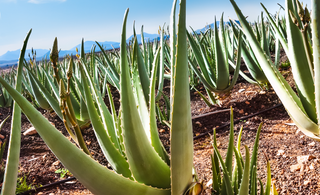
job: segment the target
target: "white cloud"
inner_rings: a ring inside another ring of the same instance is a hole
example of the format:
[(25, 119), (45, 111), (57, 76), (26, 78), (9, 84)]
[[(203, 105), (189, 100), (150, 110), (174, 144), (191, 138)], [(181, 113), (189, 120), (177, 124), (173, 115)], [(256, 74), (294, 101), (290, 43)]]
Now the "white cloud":
[[(52, 2), (64, 2), (67, 0), (28, 0), (28, 3), (39, 4), (47, 3)], [(15, 0), (11, 0), (9, 1), (13, 1)]]

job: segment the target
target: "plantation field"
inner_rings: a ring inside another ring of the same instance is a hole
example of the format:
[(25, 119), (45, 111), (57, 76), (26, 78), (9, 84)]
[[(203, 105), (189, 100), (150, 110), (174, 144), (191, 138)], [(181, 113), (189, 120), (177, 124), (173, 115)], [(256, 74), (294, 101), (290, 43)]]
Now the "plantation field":
[[(294, 124), (292, 126), (292, 121), (282, 106), (238, 122), (234, 128), (237, 136), (241, 126), (243, 127), (242, 145), (247, 145), (251, 148), (254, 142), (256, 131), (260, 123), (263, 122), (260, 138), (259, 161), (258, 177), (265, 181), (266, 173), (266, 163), (264, 153), (269, 158), (271, 165), (272, 177), (279, 194), (316, 194), (320, 189), (318, 183), (320, 178), (317, 173), (320, 169), (319, 143), (303, 135)], [(234, 120), (241, 118), (272, 107), (281, 103), (272, 89), (268, 91), (263, 91), (258, 87), (248, 83), (239, 78), (240, 82), (233, 89), (230, 96), (222, 100), (222, 107), (214, 106), (209, 108), (195, 91), (191, 91), (191, 99), (192, 117), (200, 116), (200, 118), (193, 119), (193, 132), (194, 136), (201, 134), (230, 122), (230, 116), (229, 111), (202, 117), (203, 114), (228, 109), (231, 105), (234, 109)], [(22, 136), (21, 147), (21, 153), (19, 171), (19, 176), (27, 175), (27, 183), (35, 186), (40, 184), (44, 185), (60, 181), (73, 176), (67, 174), (64, 178), (60, 178), (60, 174), (55, 172), (64, 167), (54, 155), (42, 140), (40, 136), (36, 135)], [(208, 135), (194, 140), (194, 165), (200, 178), (206, 186), (212, 177), (210, 154), (213, 153), (211, 131)], [(40, 190), (31, 194), (91, 194), (82, 184), (75, 179), (66, 183), (60, 184)], [(107, 162), (102, 154), (93, 132), (92, 127), (83, 131), (84, 138), (88, 144), (88, 149), (93, 152), (93, 157), (103, 165), (108, 166)], [(228, 142), (229, 127), (225, 127), (217, 131), (218, 148), (225, 154)], [(56, 128), (70, 138), (62, 122), (55, 114), (40, 110), (47, 119), (55, 124)], [(167, 126), (159, 124), (159, 135), (167, 150), (169, 151), (169, 130)], [(291, 171), (290, 166), (297, 165), (297, 157), (311, 155), (312, 159), (303, 163), (303, 169)], [(22, 118), (22, 132), (32, 126), (24, 115)], [(9, 136), (10, 126), (10, 122), (7, 122), (0, 133), (5, 136)], [(7, 108), (1, 108), (0, 122), (12, 111)], [(289, 69), (283, 69), (281, 72), (287, 76), (287, 81), (293, 84)], [(119, 95), (114, 88), (113, 96), (118, 107), (119, 105)], [(208, 185), (204, 194), (210, 194), (212, 186)], [(203, 90), (203, 86), (199, 86), (199, 90)], [(282, 60), (286, 59), (284, 55)]]
[[(32, 28), (27, 34), (22, 47), (17, 67), (0, 71), (0, 178), (2, 195), (46, 194), (153, 195), (211, 195), (230, 194), (238, 195), (319, 194), (320, 143), (320, 40), (318, 35), (320, 27), (320, 8), (316, 1), (312, 0), (312, 12), (299, 1), (286, 0), (285, 8), (281, 6), (276, 15), (271, 15), (262, 4), (266, 17), (261, 12), (261, 21), (250, 23), (234, 0), (230, 1), (240, 21), (225, 22), (222, 15), (218, 26), (216, 20), (213, 27), (205, 28), (205, 32), (188, 31), (186, 27), (186, 0), (173, 1), (170, 24), (159, 28), (159, 38), (149, 41), (144, 39), (143, 26), (139, 36), (133, 25), (133, 36), (126, 38), (129, 9), (125, 10), (120, 39), (120, 48), (106, 51), (97, 41), (88, 54), (83, 38), (75, 56), (62, 56), (57, 36), (50, 51), (50, 60), (36, 61), (36, 52), (32, 49), (27, 62), (25, 55)], [(280, 15), (281, 10), (285, 10), (285, 16)]]

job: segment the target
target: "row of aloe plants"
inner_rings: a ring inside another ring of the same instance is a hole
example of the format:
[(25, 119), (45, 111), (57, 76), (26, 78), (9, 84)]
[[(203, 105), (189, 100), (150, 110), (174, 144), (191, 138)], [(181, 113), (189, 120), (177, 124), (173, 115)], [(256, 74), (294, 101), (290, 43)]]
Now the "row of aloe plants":
[[(161, 35), (160, 45), (153, 44), (153, 51), (139, 48), (135, 36), (132, 47), (127, 48), (125, 39), (127, 10), (125, 16), (122, 33), (120, 53), (111, 54), (107, 53), (95, 58), (94, 48), (87, 59), (82, 50), (76, 61), (71, 58), (58, 63), (58, 48), (56, 39), (50, 56), (52, 65), (36, 66), (32, 63), (28, 64), (20, 57), (16, 78), (16, 92), (4, 79), (0, 78), (1, 83), (15, 101), (12, 134), (20, 131), (19, 123), (21, 112), (19, 106), (36, 128), (40, 135), (59, 159), (88, 189), (97, 194), (103, 194), (107, 191), (111, 194), (118, 194), (127, 193), (129, 189), (132, 194), (182, 194), (189, 189), (189, 193), (197, 193), (199, 185), (192, 178), (192, 131), (189, 92), (189, 76), (188, 61), (196, 71), (193, 58), (188, 56), (187, 43), (187, 37), (198, 65), (210, 69), (223, 67), (223, 71), (214, 69), (210, 74), (214, 77), (208, 77), (213, 85), (211, 92), (226, 92), (234, 83), (239, 72), (240, 57), (252, 58), (257, 68), (261, 71), (259, 55), (255, 53), (255, 49), (251, 44), (249, 36), (243, 37), (241, 27), (231, 25), (234, 35), (230, 38), (231, 31), (223, 32), (225, 28), (220, 28), (219, 36), (217, 29), (201, 36), (201, 41), (197, 36), (193, 37), (185, 30), (185, 1), (181, 0), (180, 5), (179, 23), (177, 37), (172, 35), (169, 48)], [(213, 169), (216, 173), (214, 193), (218, 191), (240, 194), (256, 193), (256, 176), (253, 170), (255, 165), (248, 169), (249, 156), (247, 151), (245, 162), (241, 162), (241, 152), (235, 152), (236, 160), (236, 170), (232, 185), (229, 184), (231, 176), (232, 158), (233, 149), (229, 149), (225, 166), (215, 145), (215, 151), (213, 157)], [(160, 108), (156, 106), (156, 101), (162, 94), (160, 89), (157, 95), (154, 88), (163, 89), (163, 77), (169, 77), (171, 81), (171, 99), (167, 101), (167, 109), (172, 111), (166, 118), (170, 120), (171, 132), (171, 158), (167, 153), (159, 140), (156, 123), (156, 115)], [(17, 92), (22, 90), (22, 81), (34, 99), (36, 104), (44, 108), (52, 108), (64, 122), (67, 129), (74, 141), (81, 147), (82, 151), (72, 144), (41, 116), (30, 103)], [(84, 143), (81, 133), (80, 127), (86, 128), (87, 121), (91, 121), (93, 128), (103, 152), (113, 169), (118, 175), (111, 172), (94, 161)], [(19, 145), (20, 135), (10, 139), (10, 149), (2, 194), (13, 194), (17, 172), (17, 156), (19, 156)], [(106, 86), (107, 81), (120, 90), (121, 104), (120, 112), (116, 113), (111, 95), (110, 88)], [(233, 64), (234, 45), (238, 48), (236, 58), (237, 65), (233, 66), (235, 74), (233, 82), (229, 82), (229, 63)], [(172, 12), (171, 34), (175, 35), (175, 11), (176, 1), (174, 1)], [(103, 100), (107, 92), (112, 109), (109, 111)], [(271, 184), (268, 176), (267, 188), (264, 193), (262, 184), (260, 188), (262, 194), (269, 194)], [(21, 55), (24, 56), (26, 45), (31, 32), (28, 33)], [(214, 76), (218, 72), (227, 76), (221, 80)], [(213, 45), (211, 49), (202, 49), (205, 44)], [(223, 177), (220, 177), (219, 164), (221, 162)], [(215, 60), (206, 58), (209, 54), (215, 56)], [(89, 172), (82, 172), (88, 167), (93, 167)], [(217, 61), (224, 61), (223, 66), (218, 65)], [(264, 83), (253, 76), (258, 84)], [(224, 83), (222, 87), (217, 88), (217, 83)], [(28, 71), (22, 72), (23, 64)], [(170, 75), (165, 75), (165, 70), (170, 71)], [(45, 72), (54, 72), (53, 77)], [(229, 139), (233, 139), (233, 128)], [(259, 46), (265, 46), (260, 39)], [(202, 80), (200, 73), (194, 72)], [(257, 153), (252, 158), (254, 164)], [(233, 52), (229, 52), (226, 48), (231, 48)], [(74, 164), (75, 160), (83, 163)], [(210, 59), (215, 65), (209, 64)], [(61, 140), (58, 146), (56, 140)]]
[[(201, 32), (198, 34), (192, 30), (192, 33), (187, 33), (188, 37), (188, 55), (190, 82), (191, 87), (196, 89), (200, 82), (205, 86), (210, 101), (207, 100), (203, 94), (199, 93), (204, 99), (208, 105), (219, 103), (217, 96), (229, 92), (235, 84), (239, 74), (249, 82), (259, 85), (263, 88), (268, 88), (268, 81), (252, 49), (245, 36), (241, 34), (241, 28), (236, 22), (232, 21), (225, 25), (221, 16), (220, 27), (218, 31), (216, 23), (214, 29), (209, 28), (206, 32)], [(128, 49), (128, 59), (131, 64), (136, 63), (139, 71), (139, 75), (142, 80), (142, 87), (147, 103), (150, 83), (149, 80), (151, 76), (152, 65), (159, 48), (160, 58), (158, 61), (159, 71), (157, 75), (157, 87), (158, 91), (156, 99), (159, 106), (159, 101), (162, 95), (165, 101), (162, 101), (163, 108), (157, 107), (157, 115), (162, 120), (169, 121), (169, 112), (168, 97), (163, 95), (163, 89), (164, 79), (171, 79), (171, 58), (172, 54), (171, 47), (167, 43), (168, 33), (163, 28), (159, 29), (160, 39), (159, 44), (156, 38), (155, 43), (146, 42), (143, 36), (143, 27), (141, 30), (141, 37), (142, 47), (139, 46), (134, 28), (134, 38), (130, 42), (130, 46)], [(35, 105), (47, 109), (53, 109), (52, 105), (41, 89), (45, 89), (55, 95), (55, 99), (59, 101), (58, 92), (60, 77), (67, 84), (67, 67), (69, 64), (67, 57), (62, 61), (58, 62), (58, 54), (56, 51), (53, 66), (48, 61), (35, 62), (34, 53), (28, 64), (25, 60), (25, 65), (29, 68), (23, 79), (22, 91), (31, 99)], [(98, 42), (97, 45), (102, 51), (101, 55), (96, 55), (94, 46), (90, 54), (84, 55), (83, 44), (80, 49), (80, 54), (76, 58), (81, 58), (94, 78), (96, 85), (99, 86), (102, 95), (106, 94), (106, 84), (108, 83), (120, 90), (120, 86), (119, 82), (120, 78), (120, 56), (119, 51), (105, 52), (102, 47)], [(280, 40), (271, 26), (271, 23), (265, 23), (261, 15), (261, 23), (256, 23), (252, 26), (258, 41), (270, 58), (270, 49), (275, 47), (275, 64), (278, 66), (280, 46)], [(71, 96), (70, 96), (78, 122), (86, 124), (88, 116), (81, 94), (80, 78), (77, 66), (73, 66), (73, 70), (74, 74), (71, 79), (73, 81), (70, 86)], [(5, 95), (0, 95), (0, 106), (10, 106), (12, 101), (10, 96), (5, 91)], [(240, 62), (240, 57), (242, 57), (250, 73), (251, 78), (239, 70)], [(279, 20), (279, 12), (276, 19), (282, 35), (286, 37), (286, 32), (283, 23), (283, 19)], [(234, 70), (233, 80), (229, 81), (229, 73)], [(42, 88), (36, 89), (41, 82)], [(31, 73), (33, 73), (34, 78), (29, 78)], [(56, 72), (57, 68), (63, 71)], [(62, 114), (58, 114), (62, 119)]]

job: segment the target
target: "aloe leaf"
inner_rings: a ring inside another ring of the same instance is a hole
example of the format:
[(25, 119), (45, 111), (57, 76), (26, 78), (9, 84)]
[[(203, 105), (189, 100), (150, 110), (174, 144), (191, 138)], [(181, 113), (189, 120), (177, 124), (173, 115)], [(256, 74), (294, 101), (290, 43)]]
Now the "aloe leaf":
[[(219, 90), (227, 88), (229, 85), (229, 66), (227, 61), (226, 63), (226, 60), (224, 56), (222, 43), (220, 42), (218, 33), (218, 29), (216, 20), (215, 18), (214, 32), (215, 58), (216, 75), (217, 81), (216, 79), (217, 89)], [(223, 24), (219, 24), (222, 25), (223, 27)]]
[(53, 79), (49, 75), (46, 71), (43, 71), (44, 75), (46, 76), (47, 80), (48, 81), (51, 88), (51, 92), (52, 91), (54, 95), (56, 100), (59, 100), (60, 98), (59, 94), (59, 90), (56, 86)]
[[(225, 29), (223, 18), (223, 14), (224, 14), (223, 12), (220, 19), (219, 28), (219, 37), (220, 43), (222, 47), (222, 50), (224, 54), (225, 58), (225, 62), (227, 63), (229, 58), (228, 57), (228, 52), (227, 43)], [(227, 66), (228, 71), (229, 70), (229, 66)]]
[(233, 78), (231, 82), (228, 87), (220, 91), (226, 92), (230, 91), (233, 88), (237, 81), (239, 75), (241, 62), (241, 55), (242, 51), (241, 53), (242, 37), (242, 33), (239, 33), (239, 41), (237, 49), (237, 58), (236, 60), (237, 64), (235, 68)]
[(252, 170), (252, 175), (250, 177), (250, 183), (251, 181), (250, 188), (250, 195), (257, 195), (257, 177), (256, 179), (257, 174), (256, 172), (257, 170), (255, 166), (254, 166)]
[[(241, 51), (242, 49), (241, 55), (252, 77), (257, 81), (261, 83), (267, 83), (268, 81), (259, 64), (254, 58), (251, 53), (253, 52), (248, 50), (252, 48), (248, 47), (247, 48), (245, 44), (243, 44), (241, 45)], [(232, 28), (235, 34), (236, 42), (237, 40), (239, 45), (239, 34), (240, 34), (234, 25), (233, 22), (230, 22)], [(249, 82), (255, 84), (255, 82), (248, 77), (243, 73), (240, 71), (241, 76)], [(229, 62), (230, 64), (230, 59)]]
[(240, 152), (240, 151), (235, 148), (234, 149), (235, 156), (236, 162), (236, 163), (234, 167), (233, 180), (234, 191), (237, 192), (239, 191), (239, 189), (242, 179), (244, 170), (244, 165), (241, 153)]
[[(134, 46), (133, 51), (134, 59), (137, 59), (132, 61), (136, 61), (138, 70), (139, 77), (143, 91), (145, 100), (147, 103), (147, 105), (149, 101), (149, 97), (150, 79), (147, 72), (146, 67), (144, 63), (144, 60), (139, 47), (137, 38), (135, 35), (134, 40)], [(135, 33), (135, 28), (134, 30), (134, 35)]]
[(48, 110), (50, 107), (49, 103), (48, 102), (43, 96), (36, 84), (34, 78), (29, 75), (31, 73), (27, 73), (31, 85), (30, 85), (33, 91), (34, 96), (37, 102), (41, 108)]
[(241, 126), (238, 137), (237, 142), (237, 148), (235, 148), (239, 151), (240, 151), (241, 141), (242, 134), (243, 130), (243, 126)]
[(225, 162), (229, 175), (230, 178), (232, 174), (233, 154), (234, 149), (234, 128), (233, 113), (233, 109), (231, 106), (230, 111), (230, 127), (229, 142), (227, 151), (226, 156), (226, 160)]
[(219, 179), (218, 174), (221, 174), (216, 172), (218, 166), (219, 169), (219, 164), (216, 164), (216, 160), (215, 162), (213, 155), (211, 155), (212, 171), (212, 190), (213, 190), (215, 194), (220, 194), (220, 188), (219, 181), (220, 177)]
[(289, 10), (293, 10), (294, 5), (292, 4), (292, 0), (286, 0), (286, 21), (287, 25), (288, 41), (289, 53), (287, 54), (291, 64), (293, 76), (295, 81), (300, 99), (303, 105), (306, 112), (312, 121), (317, 122), (317, 117), (315, 107), (315, 103), (314, 84), (312, 71), (309, 67), (305, 49), (304, 47), (302, 35), (299, 29), (293, 22), (289, 14)]
[[(227, 150), (225, 163), (226, 171), (228, 175), (228, 178), (231, 179), (232, 177), (232, 169), (233, 161), (234, 143), (234, 127), (233, 114), (233, 110), (231, 106), (230, 111), (230, 127), (229, 142)], [(222, 186), (222, 194), (224, 194), (228, 192), (228, 188), (227, 183), (224, 182)]]
[[(217, 155), (216, 152), (213, 152), (213, 160), (215, 161), (215, 165), (218, 165), (216, 167), (216, 171), (218, 179), (219, 187), (222, 187), (220, 186), (222, 181), (221, 182), (221, 178), (220, 171), (221, 173), (220, 168), (220, 166), (218, 166), (219, 164), (219, 160)], [(217, 145), (216, 133), (216, 129), (214, 127), (213, 138), (213, 144)]]
[(186, 24), (186, 0), (181, 0), (180, 3), (178, 29), (176, 55), (176, 60), (173, 67), (174, 71), (173, 78), (175, 78), (172, 86), (173, 90), (173, 97), (171, 113), (171, 163), (171, 194), (182, 194), (188, 187), (192, 181), (193, 157), (193, 137), (191, 116), (189, 84), (188, 67), (187, 45)]
[[(6, 117), (0, 124), (0, 132), (2, 128), (5, 123), (10, 116), (10, 115)], [(1, 158), (0, 157), (0, 159), (1, 159)]]
[[(104, 102), (104, 101), (95, 85), (93, 80), (90, 76), (90, 74), (85, 66), (81, 66), (81, 71), (85, 71), (84, 72), (89, 82), (89, 86), (91, 87), (91, 96), (93, 96), (97, 104), (98, 108), (98, 110), (96, 111), (100, 112), (100, 116), (103, 123), (103, 129), (107, 130), (107, 133), (115, 147), (118, 149), (120, 149), (120, 147), (118, 139), (119, 135), (117, 135), (117, 133), (115, 129), (115, 125), (113, 119), (115, 117), (112, 117), (107, 107)], [(103, 134), (104, 136), (104, 132), (100, 132)], [(84, 64), (83, 60), (82, 63), (83, 64)], [(85, 82), (86, 80), (82, 81)]]
[(131, 86), (128, 61), (127, 60), (126, 35), (126, 24), (128, 12), (127, 8), (124, 19), (123, 24), (120, 49), (121, 55), (121, 72), (120, 76), (121, 80), (120, 89), (121, 109), (121, 121), (123, 129), (124, 142), (127, 156), (130, 168), (135, 179), (140, 182), (153, 186), (164, 188), (170, 188), (170, 171), (169, 167), (158, 155), (151, 145), (145, 133), (141, 120), (139, 116)]
[[(114, 129), (117, 130), (118, 141), (121, 147), (121, 151), (123, 155), (125, 155), (124, 150), (123, 144), (123, 140), (121, 129), (122, 128), (118, 127), (119, 125), (119, 121), (117, 115), (117, 114), (114, 103), (112, 96), (111, 91), (109, 86), (106, 86), (107, 92), (109, 99), (109, 101), (112, 113), (110, 114), (112, 114)], [(119, 115), (120, 117), (120, 114)]]
[[(275, 34), (277, 33), (273, 32), (273, 36), (275, 36), (275, 63), (274, 63), (276, 67), (279, 67), (280, 61), (280, 43), (279, 36), (278, 38)], [(276, 21), (277, 27), (280, 26), (279, 16), (280, 8), (276, 16)]]
[[(250, 166), (250, 177), (252, 178), (255, 173), (254, 167), (257, 167), (258, 150), (259, 146), (259, 139), (261, 130), (263, 123), (260, 123), (259, 127), (258, 128), (256, 136), (255, 141), (253, 148), (251, 159)], [(255, 185), (256, 180), (251, 180), (251, 184), (249, 185)]]
[(105, 72), (105, 76), (107, 77), (109, 83), (111, 84), (119, 90), (120, 88), (120, 83), (119, 85), (120, 80), (118, 79), (117, 78), (112, 72), (113, 71), (108, 70), (111, 69), (104, 66), (105, 65), (100, 65), (101, 69)]
[[(150, 117), (149, 113), (148, 104), (150, 103), (146, 102), (146, 99), (151, 99), (150, 98), (149, 96), (150, 90), (148, 85), (148, 90), (147, 94), (144, 93), (144, 91), (142, 87), (141, 79), (140, 81), (139, 71), (137, 66), (133, 66), (132, 69), (132, 80), (134, 92), (134, 95), (139, 114), (141, 120), (146, 134), (150, 142), (151, 142), (150, 123)], [(147, 95), (148, 98), (146, 98), (145, 94), (146, 96)]]
[(263, 49), (265, 53), (268, 57), (270, 57), (270, 53), (267, 39), (266, 34), (267, 36), (267, 34), (264, 22), (263, 12), (261, 12), (261, 32), (262, 30), (261, 34), (262, 38), (261, 42), (261, 46)]
[[(176, 60), (176, 41), (177, 37), (176, 28), (176, 8), (177, 0), (173, 0), (173, 3), (170, 18), (170, 37), (171, 59), (170, 63), (171, 67), (171, 77), (170, 82), (171, 80), (170, 86), (172, 86), (174, 85), (174, 82), (175, 68), (174, 68)], [(171, 87), (170, 90), (170, 97), (173, 97), (173, 88)], [(170, 98), (170, 105), (172, 105), (172, 98)], [(172, 107), (169, 109), (172, 110)]]
[[(17, 181), (19, 161), (20, 152), (21, 132), (21, 109), (15, 101), (14, 103), (13, 108), (13, 114), (11, 125), (11, 130), (9, 142), (9, 148), (7, 158), (6, 166), (4, 175), (4, 179), (1, 192), (1, 195), (15, 195)], [(24, 41), (20, 54), (17, 72), (16, 77), (16, 84), (15, 88), (19, 93), (21, 92), (22, 84), (23, 62), (27, 45), (32, 29), (30, 29)], [(0, 78), (3, 82), (4, 81), (1, 76)], [(6, 84), (2, 83), (4, 88)], [(7, 88), (5, 89), (9, 92)]]
[(83, 70), (81, 70), (82, 77), (83, 83), (89, 114), (93, 127), (95, 131), (94, 131), (100, 145), (101, 149), (106, 157), (111, 166), (117, 173), (121, 174), (126, 177), (131, 177), (131, 173), (129, 169), (129, 166), (126, 160), (122, 155), (118, 149), (119, 149), (111, 140), (105, 129), (102, 121), (98, 114), (98, 112), (95, 107), (94, 104), (93, 100), (91, 96), (91, 92), (87, 86), (88, 86)]
[(213, 104), (199, 91), (195, 88), (194, 88), (198, 94), (204, 101), (208, 107), (212, 106)]
[(161, 97), (161, 93), (163, 89), (164, 81), (164, 49), (165, 51), (164, 46), (165, 42), (164, 41), (164, 24), (161, 30), (160, 37), (160, 46), (161, 46), (160, 50), (160, 54), (159, 71), (158, 82), (159, 82), (157, 95), (155, 100), (158, 101), (159, 101)]
[(217, 156), (221, 166), (223, 173), (223, 186), (221, 194), (233, 195), (234, 193), (232, 186), (231, 181), (227, 167), (227, 166), (224, 162), (222, 157), (218, 151), (218, 149), (216, 145), (215, 144), (213, 145), (215, 153)]
[(263, 194), (268, 195), (269, 195), (271, 190), (271, 174), (270, 163), (266, 155), (267, 165), (267, 181), (265, 189), (265, 193)]
[(159, 48), (156, 53), (156, 57), (154, 58), (153, 69), (151, 77), (150, 96), (150, 104), (149, 102), (150, 108), (150, 127), (151, 143), (155, 150), (164, 161), (165, 161), (169, 166), (170, 162), (168, 155), (163, 146), (159, 138), (156, 117), (156, 104), (155, 106), (156, 99), (155, 92), (156, 78), (157, 73), (158, 65), (157, 66), (160, 56), (160, 49), (162, 48)]
[(276, 189), (276, 187), (273, 182), (272, 187), (272, 195), (278, 195), (278, 193)]
[(250, 159), (249, 150), (247, 146), (245, 146), (246, 156), (245, 164), (242, 178), (241, 183), (239, 190), (239, 195), (248, 195), (249, 193), (249, 183), (250, 183), (249, 181), (250, 175), (249, 171), (250, 167)]
[(230, 0), (235, 10), (242, 25), (244, 33), (245, 33), (250, 44), (255, 53), (260, 65), (277, 94), (284, 105), (288, 112), (291, 117), (301, 129), (303, 132), (314, 139), (320, 139), (315, 135), (319, 134), (319, 130), (317, 124), (312, 121), (306, 114), (303, 107), (301, 102), (298, 97), (285, 80), (278, 70), (274, 68), (270, 61), (267, 60), (262, 50), (253, 33), (251, 28), (248, 24), (245, 18), (238, 7), (235, 3), (234, 0)]
[[(189, 59), (189, 61), (188, 59), (191, 68), (198, 77), (199, 79), (205, 87), (211, 90), (211, 91), (216, 90), (215, 85), (216, 87), (215, 83), (212, 83), (211, 80), (210, 80), (208, 75), (207, 75), (208, 77), (208, 81), (205, 75), (208, 73), (206, 71), (204, 72), (202, 71), (200, 72), (198, 69), (198, 65), (194, 63), (194, 62)], [(204, 74), (202, 76), (201, 72)]]
[(320, 40), (319, 36), (320, 32), (320, 6), (318, 2), (313, 0), (312, 1), (312, 10), (311, 14), (312, 22), (311, 24), (312, 28), (312, 41), (313, 47), (314, 71), (315, 79), (314, 77), (315, 89), (315, 93), (316, 109), (318, 121), (317, 124), (320, 125), (320, 83)]

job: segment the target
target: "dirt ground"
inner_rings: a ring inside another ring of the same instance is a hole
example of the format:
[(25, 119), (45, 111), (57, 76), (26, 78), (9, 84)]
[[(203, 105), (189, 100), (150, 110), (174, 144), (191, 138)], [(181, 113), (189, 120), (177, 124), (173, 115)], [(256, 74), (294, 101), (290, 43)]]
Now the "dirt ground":
[[(320, 156), (319, 149), (320, 144), (303, 135), (293, 123), (283, 107), (281, 106), (269, 111), (239, 122), (234, 127), (237, 136), (241, 126), (243, 125), (242, 146), (247, 145), (252, 149), (255, 138), (256, 132), (260, 123), (263, 122), (262, 131), (260, 136), (258, 170), (258, 177), (265, 181), (266, 175), (266, 160), (263, 154), (266, 154), (270, 161), (273, 181), (277, 188), (279, 194), (300, 194), (311, 195), (320, 194), (320, 179), (319, 175), (320, 167)], [(234, 119), (249, 115), (276, 105), (281, 103), (272, 88), (267, 91), (263, 91), (257, 86), (248, 83), (242, 80), (235, 85), (230, 95), (221, 101), (221, 107), (217, 106), (208, 107), (194, 90), (191, 91), (191, 100), (192, 116), (197, 116), (218, 110), (229, 109), (231, 105), (234, 110)], [(44, 185), (64, 179), (72, 176), (68, 173), (64, 178), (60, 178), (60, 174), (54, 172), (65, 167), (63, 166), (44, 143), (39, 135), (26, 136), (22, 135), (19, 172), (19, 176), (26, 176), (28, 184), (38, 185)], [(207, 188), (203, 194), (211, 194), (211, 186), (207, 185), (212, 176), (210, 154), (212, 154), (212, 131), (208, 135), (194, 140), (194, 165), (196, 169), (200, 180), (203, 180), (206, 187)], [(231, 120), (229, 112), (223, 112), (221, 113), (193, 119), (193, 128), (195, 136), (227, 123)], [(40, 190), (31, 194), (91, 194), (82, 184), (75, 180)], [(83, 131), (84, 137), (93, 156), (97, 160), (102, 164), (108, 166), (108, 162), (105, 159), (101, 151), (94, 135), (92, 127)], [(217, 139), (219, 148), (223, 155), (227, 147), (229, 136), (229, 126), (217, 131)], [(63, 124), (58, 117), (43, 110), (40, 110), (49, 120), (54, 123), (57, 129), (67, 136), (67, 134)], [(169, 129), (165, 126), (159, 124), (159, 134), (166, 148), (169, 149)], [(10, 118), (6, 123), (0, 133), (6, 137), (9, 137), (10, 129)], [(10, 108), (0, 108), (0, 122), (7, 116), (11, 114)], [(22, 132), (32, 126), (24, 115), (22, 118)], [(282, 74), (284, 74), (291, 85), (295, 84), (289, 70), (282, 70)], [(309, 155), (303, 163), (298, 164), (298, 157)], [(199, 86), (199, 90), (203, 90), (203, 87)]]

